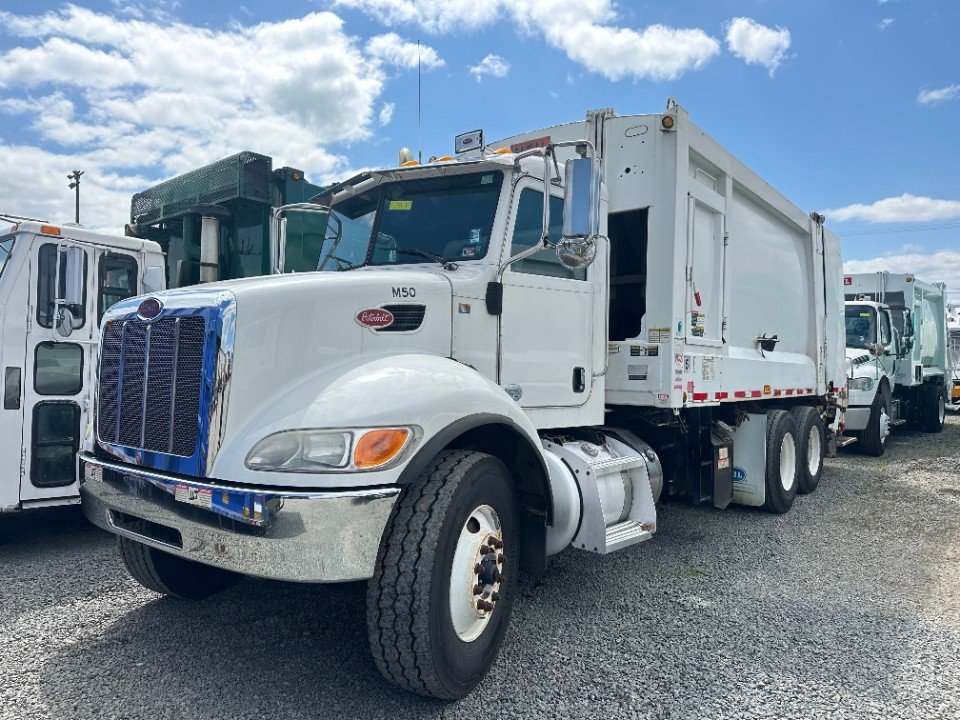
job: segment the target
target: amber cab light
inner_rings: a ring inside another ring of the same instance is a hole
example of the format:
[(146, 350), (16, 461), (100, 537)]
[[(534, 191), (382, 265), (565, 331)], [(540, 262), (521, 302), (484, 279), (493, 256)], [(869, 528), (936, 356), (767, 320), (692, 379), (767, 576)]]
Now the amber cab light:
[(380, 466), (385, 464), (397, 456), (406, 444), (410, 436), (410, 430), (406, 428), (391, 428), (389, 429), (378, 429), (369, 431), (359, 438), (354, 449), (354, 466), (359, 469), (366, 469)]

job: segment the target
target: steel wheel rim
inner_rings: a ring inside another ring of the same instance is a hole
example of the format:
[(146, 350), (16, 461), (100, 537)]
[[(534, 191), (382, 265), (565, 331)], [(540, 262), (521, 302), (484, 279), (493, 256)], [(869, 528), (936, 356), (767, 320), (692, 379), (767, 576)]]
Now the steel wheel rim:
[(796, 449), (796, 444), (792, 433), (786, 433), (783, 437), (780, 444), (780, 456), (779, 461), (780, 481), (784, 490), (788, 492), (793, 488), (795, 483), (797, 466)]
[(498, 600), (503, 577), (503, 537), (502, 528), (496, 511), (490, 505), (481, 505), (471, 512), (464, 523), (458, 537), (452, 564), (448, 594), (451, 620), (457, 636), (464, 642), (472, 642), (482, 634), (488, 624)]
[(819, 430), (815, 425), (809, 431), (807, 447), (808, 452), (807, 463), (808, 470), (811, 477), (815, 477), (819, 471), (821, 463), (821, 456), (822, 452), (821, 437)]

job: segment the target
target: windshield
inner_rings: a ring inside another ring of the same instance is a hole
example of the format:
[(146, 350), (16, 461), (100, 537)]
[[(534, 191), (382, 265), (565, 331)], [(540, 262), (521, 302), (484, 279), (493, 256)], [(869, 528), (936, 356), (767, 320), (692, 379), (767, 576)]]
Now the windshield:
[(437, 262), (430, 255), (449, 261), (477, 260), (484, 257), (488, 249), (503, 177), (500, 171), (402, 181), (383, 185), (337, 203), (331, 209), (335, 220), (330, 223), (317, 264), (317, 270), (346, 270), (363, 265), (387, 265)]
[(3, 271), (12, 253), (12, 251), (16, 237), (17, 236), (12, 234), (0, 237), (0, 276), (2, 276)]
[(845, 311), (846, 337), (846, 346), (852, 348), (867, 349), (875, 343), (876, 312), (873, 307), (856, 305), (857, 306), (846, 306)]

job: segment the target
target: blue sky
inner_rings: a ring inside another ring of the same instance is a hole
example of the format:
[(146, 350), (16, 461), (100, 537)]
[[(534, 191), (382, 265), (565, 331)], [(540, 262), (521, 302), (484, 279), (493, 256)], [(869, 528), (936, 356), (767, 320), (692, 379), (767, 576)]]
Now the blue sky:
[(131, 193), (155, 181), (241, 149), (263, 152), (327, 181), (363, 167), (394, 164), (399, 145), (417, 146), (416, 40), (423, 42), (423, 155), (451, 152), (454, 134), (482, 126), (490, 139), (582, 117), (588, 108), (612, 107), (622, 114), (660, 111), (673, 95), (702, 127), (803, 209), (831, 210), (827, 222), (841, 237), (850, 268), (910, 271), (960, 287), (960, 3), (953, 0), (689, 0), (667, 3), (590, 0), (305, 0), (229, 2), (12, 2), (0, 0), (0, 209), (57, 218), (68, 217), (72, 206), (64, 175), (76, 166), (88, 171), (84, 222), (112, 228), (123, 221)]

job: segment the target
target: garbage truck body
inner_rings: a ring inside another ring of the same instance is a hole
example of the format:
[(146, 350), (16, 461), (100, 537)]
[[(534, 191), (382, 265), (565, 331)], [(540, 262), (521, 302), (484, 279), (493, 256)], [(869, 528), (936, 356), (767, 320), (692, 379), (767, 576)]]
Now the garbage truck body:
[[(120, 536), (120, 552), (133, 578), (158, 592), (201, 599), (245, 575), (304, 582), (368, 581), (367, 616), (372, 653), (384, 676), (405, 689), (439, 698), (463, 697), (481, 680), (498, 653), (517, 595), (517, 569), (543, 572), (549, 556), (570, 547), (606, 555), (653, 537), (658, 500), (671, 496), (722, 508), (733, 502), (785, 513), (799, 492), (814, 491), (839, 420), (836, 400), (845, 380), (839, 243), (818, 217), (804, 214), (693, 124), (686, 112), (672, 103), (665, 113), (622, 117), (610, 110), (589, 112), (586, 119), (485, 144), (479, 131), (458, 137), (456, 157), (358, 174), (315, 198), (329, 219), (316, 265), (331, 272), (284, 274), (216, 283), (132, 299), (111, 308), (102, 342), (96, 430), (82, 456), (84, 508), (90, 520)], [(278, 264), (286, 240), (278, 210)]]
[(849, 400), (844, 416), (845, 432), (859, 437), (858, 447), (867, 454), (882, 455), (891, 428), (909, 424), (928, 432), (940, 432), (944, 425), (948, 392), (948, 365), (949, 337), (947, 332), (946, 289), (942, 283), (926, 283), (909, 274), (878, 273), (845, 274), (844, 284)]

